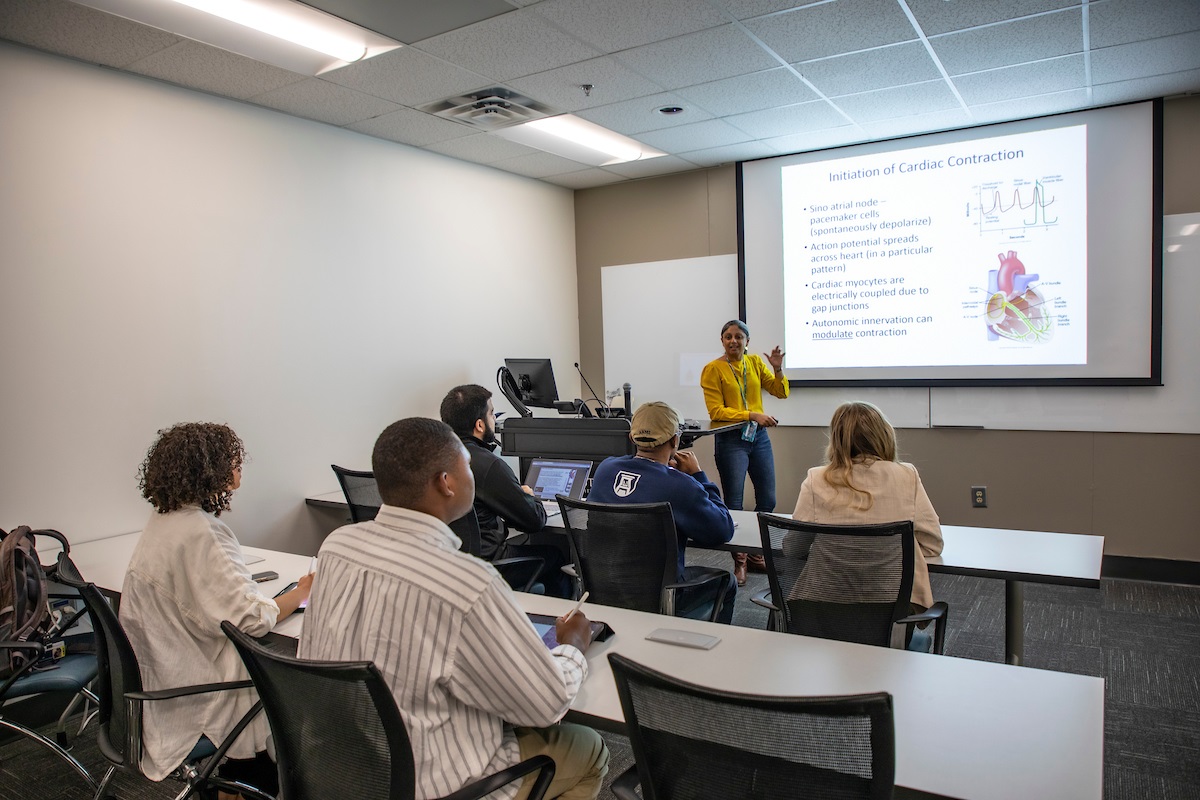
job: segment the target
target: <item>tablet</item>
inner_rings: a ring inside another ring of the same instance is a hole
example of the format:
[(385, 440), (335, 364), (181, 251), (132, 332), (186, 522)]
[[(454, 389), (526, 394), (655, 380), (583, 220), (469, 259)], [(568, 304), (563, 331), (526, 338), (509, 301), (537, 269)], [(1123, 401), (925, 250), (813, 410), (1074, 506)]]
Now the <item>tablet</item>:
[[(539, 636), (549, 649), (559, 646), (556, 634), (556, 617), (547, 615), (526, 613)], [(591, 634), (590, 641), (602, 640), (607, 638), (605, 631), (610, 630), (604, 622), (590, 621)]]

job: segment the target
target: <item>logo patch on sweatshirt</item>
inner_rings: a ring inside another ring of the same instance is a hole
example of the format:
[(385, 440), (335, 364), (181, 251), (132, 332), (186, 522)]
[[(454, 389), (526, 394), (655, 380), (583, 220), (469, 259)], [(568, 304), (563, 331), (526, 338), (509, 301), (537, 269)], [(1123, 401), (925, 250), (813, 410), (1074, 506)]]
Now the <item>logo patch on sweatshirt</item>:
[(619, 471), (614, 482), (614, 493), (619, 497), (626, 497), (633, 493), (639, 480), (641, 475), (634, 473), (623, 471)]

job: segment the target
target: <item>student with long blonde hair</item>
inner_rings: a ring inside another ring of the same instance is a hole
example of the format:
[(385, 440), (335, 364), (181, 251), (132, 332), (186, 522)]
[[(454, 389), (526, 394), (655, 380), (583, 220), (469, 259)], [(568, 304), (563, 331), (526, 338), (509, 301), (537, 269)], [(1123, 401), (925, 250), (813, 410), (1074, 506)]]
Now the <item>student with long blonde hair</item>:
[(941, 554), (943, 542), (939, 520), (914, 466), (897, 460), (896, 432), (879, 409), (866, 402), (849, 402), (836, 409), (831, 420), (825, 465), (810, 469), (802, 485), (793, 516), (802, 521), (826, 524), (858, 525), (913, 520), (916, 541), (912, 601), (914, 611), (923, 611), (934, 603), (925, 558)]

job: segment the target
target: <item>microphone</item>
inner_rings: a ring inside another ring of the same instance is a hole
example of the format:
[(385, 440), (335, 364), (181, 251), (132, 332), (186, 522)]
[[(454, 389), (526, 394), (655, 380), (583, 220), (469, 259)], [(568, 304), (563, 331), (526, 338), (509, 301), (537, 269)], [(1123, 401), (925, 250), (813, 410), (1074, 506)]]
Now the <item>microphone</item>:
[(631, 398), (631, 384), (627, 382), (623, 384), (624, 399), (624, 403), (627, 417), (632, 417)]
[(591, 387), (590, 383), (582, 371), (578, 362), (574, 362), (574, 366), (589, 390), (592, 394), (594, 399), (602, 406), (607, 407), (598, 397), (593, 387)]

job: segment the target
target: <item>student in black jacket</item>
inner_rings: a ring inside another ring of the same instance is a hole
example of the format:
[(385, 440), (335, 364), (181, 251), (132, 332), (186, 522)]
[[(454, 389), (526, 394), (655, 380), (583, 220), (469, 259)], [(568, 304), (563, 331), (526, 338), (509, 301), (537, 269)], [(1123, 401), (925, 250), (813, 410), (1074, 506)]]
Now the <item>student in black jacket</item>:
[(560, 571), (565, 561), (560, 550), (550, 545), (528, 544), (522, 538), (509, 539), (509, 529), (530, 533), (542, 530), (546, 522), (546, 514), (541, 502), (528, 486), (522, 485), (506, 462), (493, 452), (496, 447), (494, 410), (490, 391), (479, 385), (469, 384), (452, 388), (440, 405), (441, 420), (451, 427), (464, 443), (468, 452), (475, 481), (475, 510), (480, 528), (482, 557), (487, 561), (520, 556), (536, 556), (544, 559), (545, 565), (538, 580), (545, 585), (549, 595), (569, 598), (571, 590), (570, 579)]

